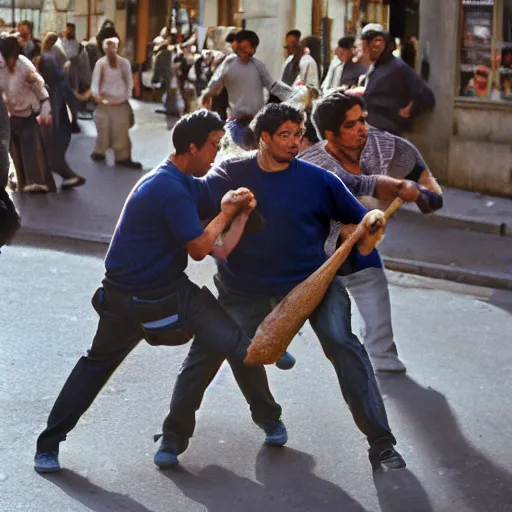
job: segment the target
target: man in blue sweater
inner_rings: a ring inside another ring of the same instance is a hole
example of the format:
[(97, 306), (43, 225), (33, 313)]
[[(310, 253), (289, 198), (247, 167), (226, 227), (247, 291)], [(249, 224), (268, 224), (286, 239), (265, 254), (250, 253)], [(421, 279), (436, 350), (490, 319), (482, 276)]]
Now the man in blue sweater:
[[(205, 344), (215, 353), (227, 357), (238, 380), (244, 383), (249, 394), (253, 419), (266, 433), (268, 443), (282, 438), (284, 426), (280, 420), (281, 409), (270, 393), (264, 367), (247, 367), (243, 363), (250, 342), (241, 329), (218, 303), (207, 287), (202, 289), (189, 280), (185, 272), (189, 256), (196, 260), (203, 260), (209, 253), (224, 259), (238, 242), (255, 203), (253, 195), (246, 189), (230, 191), (219, 200), (218, 213), (204, 229), (200, 222), (199, 200), (193, 177), (204, 176), (216, 156), (220, 140), (224, 133), (223, 124), (218, 115), (203, 110), (182, 118), (175, 126), (173, 133), (174, 153), (159, 168), (145, 176), (136, 184), (126, 202), (115, 230), (105, 261), (106, 272), (103, 284), (93, 297), (93, 305), (100, 317), (96, 334), (89, 352), (78, 361), (57, 399), (48, 419), (47, 426), (38, 438), (34, 470), (43, 473), (59, 471), (59, 445), (73, 428), (119, 365), (143, 338), (152, 345), (179, 345), (188, 342), (195, 335), (194, 347)], [(164, 427), (164, 438), (154, 459), (155, 464), (163, 470), (177, 464), (174, 444), (170, 450), (165, 437), (166, 425), (172, 427), (172, 421), (167, 421)], [(215, 242), (230, 224), (221, 246)]]
[[(304, 127), (304, 119), (299, 111), (286, 104), (272, 104), (263, 108), (254, 120), (254, 133), (260, 149), (256, 154), (223, 162), (197, 184), (205, 201), (211, 200), (211, 216), (218, 212), (217, 199), (232, 187), (247, 186), (257, 196), (259, 213), (266, 220), (259, 231), (245, 234), (236, 248), (225, 261), (219, 261), (215, 283), (219, 292), (219, 301), (249, 336), (253, 337), (258, 326), (270, 311), (299, 283), (309, 276), (326, 261), (324, 246), (332, 218), (346, 225), (358, 224), (367, 212), (336, 175), (296, 158)], [(356, 424), (366, 437), (370, 446), (369, 457), (373, 468), (384, 466), (394, 469), (405, 467), (405, 462), (394, 448), (396, 441), (389, 427), (386, 412), (366, 350), (352, 331), (351, 322), (350, 299), (340, 277), (336, 277), (329, 288), (323, 301), (310, 318), (310, 322), (337, 374), (343, 395), (349, 406)], [(168, 420), (175, 426), (165, 436), (170, 444), (175, 443), (178, 451), (192, 434), (196, 412), (200, 406), (205, 390), (221, 366), (224, 356), (209, 349), (196, 337), (176, 382)], [(354, 259), (365, 258), (358, 247), (354, 251)], [(246, 398), (248, 392), (241, 386)]]

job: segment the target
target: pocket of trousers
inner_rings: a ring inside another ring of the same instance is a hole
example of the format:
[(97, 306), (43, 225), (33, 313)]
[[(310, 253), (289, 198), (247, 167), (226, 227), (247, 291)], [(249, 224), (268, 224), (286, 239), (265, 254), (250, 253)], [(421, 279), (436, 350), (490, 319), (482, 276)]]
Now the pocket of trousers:
[(144, 337), (148, 344), (155, 346), (163, 345), (170, 346), (177, 346), (187, 343), (193, 336), (184, 329), (180, 307), (180, 295), (175, 293), (156, 300), (147, 300), (133, 297), (133, 303), (135, 315), (142, 326)]

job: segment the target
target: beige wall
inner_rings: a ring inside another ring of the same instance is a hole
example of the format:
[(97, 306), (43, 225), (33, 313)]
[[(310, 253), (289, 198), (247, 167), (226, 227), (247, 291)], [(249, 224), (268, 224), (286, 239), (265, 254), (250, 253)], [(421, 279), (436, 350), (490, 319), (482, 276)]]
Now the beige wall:
[(271, 74), (275, 78), (279, 79), (284, 59), (284, 53), (283, 46), (286, 32), (294, 28), (295, 22), (295, 0), (279, 0), (278, 4), (275, 0), (260, 0), (257, 2), (252, 1), (244, 3), (245, 12), (246, 28), (255, 31), (258, 35), (260, 39), (260, 44), (256, 56), (266, 64)]
[(205, 10), (204, 17), (204, 26), (209, 27), (218, 26), (218, 0), (205, 0), (204, 3)]

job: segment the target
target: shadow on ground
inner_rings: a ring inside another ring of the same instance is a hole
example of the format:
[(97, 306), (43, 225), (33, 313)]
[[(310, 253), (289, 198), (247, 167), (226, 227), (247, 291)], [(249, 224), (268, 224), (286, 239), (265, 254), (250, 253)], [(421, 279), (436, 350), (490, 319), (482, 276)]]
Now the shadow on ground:
[[(512, 500), (512, 474), (474, 447), (465, 437), (444, 395), (429, 387), (424, 388), (408, 376), (379, 377), (381, 391), (397, 403), (402, 413), (414, 430), (412, 436), (418, 444), (422, 444), (430, 460), (424, 461), (429, 464), (434, 464), (437, 470), (456, 497), (453, 504), (453, 511), (476, 512), (490, 511), (497, 512), (510, 512)], [(411, 508), (416, 512), (417, 508)]]
[(151, 512), (151, 510), (128, 496), (106, 490), (92, 483), (86, 478), (70, 470), (64, 469), (57, 474), (52, 476), (48, 475), (43, 477), (48, 481), (58, 487), (69, 496), (73, 499), (79, 502), (92, 511), (97, 512), (123, 511), (124, 512)]
[(320, 510), (328, 512), (340, 511), (353, 512), (365, 512), (366, 509), (341, 488), (331, 482), (318, 477), (313, 472), (316, 462), (311, 455), (295, 450), (287, 448), (280, 449), (263, 446), (258, 454), (256, 464), (256, 481), (238, 475), (220, 466), (211, 465), (194, 474), (184, 469), (162, 473), (167, 477), (190, 499), (205, 506), (209, 512), (242, 511), (247, 512), (264, 510), (268, 508), (281, 512), (296, 511), (310, 511)]

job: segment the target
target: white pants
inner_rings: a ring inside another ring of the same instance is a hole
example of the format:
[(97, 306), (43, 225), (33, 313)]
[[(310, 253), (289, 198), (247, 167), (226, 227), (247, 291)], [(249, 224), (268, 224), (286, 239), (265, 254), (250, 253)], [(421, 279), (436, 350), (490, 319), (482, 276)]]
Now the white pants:
[(397, 349), (394, 341), (391, 317), (390, 299), (387, 279), (383, 268), (368, 268), (347, 276), (343, 276), (343, 281), (354, 301), (362, 317), (365, 326), (364, 333), (364, 344), (372, 360), (396, 360), (398, 356)]

